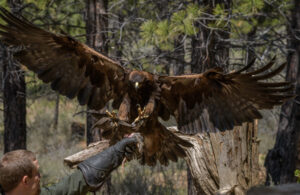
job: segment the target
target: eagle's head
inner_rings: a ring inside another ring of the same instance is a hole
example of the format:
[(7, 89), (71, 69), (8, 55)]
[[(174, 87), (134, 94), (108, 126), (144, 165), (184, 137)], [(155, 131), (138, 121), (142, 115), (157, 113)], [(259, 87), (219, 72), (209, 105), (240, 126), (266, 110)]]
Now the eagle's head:
[(152, 81), (151, 74), (148, 73), (143, 71), (135, 71), (137, 70), (133, 71), (129, 74), (129, 81), (131, 84), (135, 89), (137, 91), (142, 88), (147, 86)]

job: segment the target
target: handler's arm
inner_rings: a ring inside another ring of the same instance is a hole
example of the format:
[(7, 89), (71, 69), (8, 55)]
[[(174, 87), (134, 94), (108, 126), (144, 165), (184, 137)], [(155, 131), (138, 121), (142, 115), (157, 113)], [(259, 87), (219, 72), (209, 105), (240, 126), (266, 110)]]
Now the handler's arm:
[(90, 186), (86, 185), (88, 184), (86, 183), (82, 173), (80, 170), (76, 170), (73, 174), (62, 179), (60, 182), (49, 187), (45, 187), (41, 189), (41, 195), (80, 195), (87, 194), (88, 191), (91, 190)]
[(106, 179), (114, 169), (116, 169), (121, 163), (125, 156), (130, 156), (135, 148), (137, 140), (134, 136), (130, 138), (126, 138), (122, 140), (113, 146), (108, 148), (102, 152), (94, 156), (89, 158), (78, 165), (79, 170), (76, 171), (71, 175), (65, 178), (57, 184), (50, 187), (46, 187), (41, 189), (41, 195), (81, 195), (85, 194), (89, 191), (95, 190), (101, 187)]

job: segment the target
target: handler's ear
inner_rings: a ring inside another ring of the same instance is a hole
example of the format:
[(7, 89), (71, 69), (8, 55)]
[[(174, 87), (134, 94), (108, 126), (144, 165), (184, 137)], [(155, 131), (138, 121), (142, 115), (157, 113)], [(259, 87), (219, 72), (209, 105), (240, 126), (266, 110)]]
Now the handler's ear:
[(21, 181), (23, 185), (28, 185), (30, 181), (30, 179), (28, 175), (27, 175), (23, 176), (23, 177)]

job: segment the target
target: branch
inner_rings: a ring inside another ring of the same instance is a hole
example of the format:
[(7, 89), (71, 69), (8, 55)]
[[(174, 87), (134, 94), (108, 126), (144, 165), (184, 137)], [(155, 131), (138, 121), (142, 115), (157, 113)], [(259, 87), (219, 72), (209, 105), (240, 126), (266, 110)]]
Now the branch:
[(71, 168), (76, 168), (79, 163), (89, 158), (90, 157), (95, 155), (101, 152), (109, 146), (109, 141), (107, 140), (101, 140), (103, 141), (96, 142), (91, 144), (85, 149), (79, 152), (67, 157), (64, 159), (64, 163)]

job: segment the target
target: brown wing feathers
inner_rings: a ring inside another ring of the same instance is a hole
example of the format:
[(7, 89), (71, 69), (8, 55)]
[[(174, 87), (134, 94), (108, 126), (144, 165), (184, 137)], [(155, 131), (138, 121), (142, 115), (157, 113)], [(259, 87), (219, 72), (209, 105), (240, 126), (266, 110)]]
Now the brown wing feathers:
[(173, 111), (178, 123), (179, 128), (186, 133), (195, 133), (203, 131), (210, 131), (231, 129), (236, 125), (240, 125), (244, 122), (250, 122), (254, 119), (262, 117), (258, 110), (261, 109), (268, 109), (272, 108), (276, 105), (280, 105), (286, 100), (293, 97), (293, 91), (294, 87), (288, 82), (266, 82), (266, 80), (275, 76), (284, 68), (286, 64), (282, 64), (273, 71), (269, 71), (274, 64), (275, 58), (266, 65), (259, 69), (254, 71), (246, 72), (255, 62), (253, 61), (242, 69), (233, 73), (225, 74), (215, 69), (210, 70), (202, 74), (173, 77), (161, 77), (162, 89), (162, 98), (166, 106)]
[(72, 38), (65, 35), (57, 35), (41, 29), (32, 24), (25, 19), (19, 19), (4, 9), (0, 7), (0, 17), (8, 24), (4, 25), (0, 25), (0, 40), (9, 45), (18, 46), (22, 46), (24, 49), (16, 53), (15, 56), (20, 62), (31, 70), (37, 73), (38, 77), (46, 83), (51, 83), (51, 88), (70, 98), (77, 97), (81, 105), (87, 104), (91, 109), (99, 109), (110, 99), (114, 98), (114, 94), (115, 88), (122, 88), (122, 81), (124, 78), (124, 69), (115, 62)]
[(259, 74), (270, 68), (275, 63), (273, 59), (267, 66), (269, 68), (264, 67), (258, 70), (252, 72), (246, 73), (241, 74), (237, 76), (233, 76), (230, 74), (226, 76), (231, 79), (241, 86), (238, 89), (241, 96), (245, 98), (250, 100), (257, 109), (264, 109), (271, 108), (276, 105), (281, 105), (285, 100), (290, 98), (294, 96), (292, 93), (294, 88), (293, 85), (287, 82), (276, 82), (272, 83), (260, 82), (273, 77), (283, 70), (286, 64), (281, 65), (274, 70), (264, 74)]

